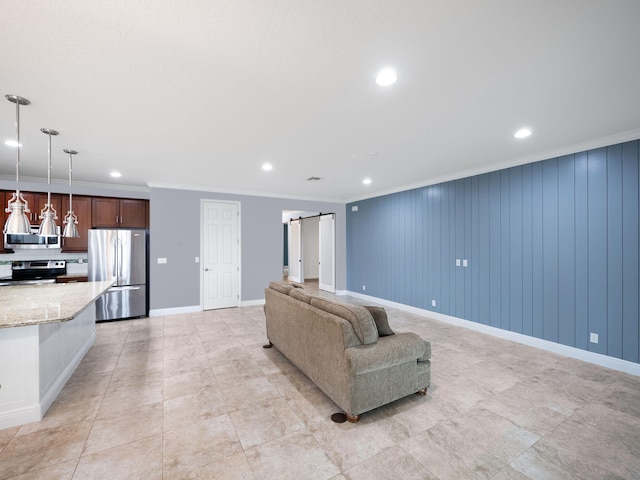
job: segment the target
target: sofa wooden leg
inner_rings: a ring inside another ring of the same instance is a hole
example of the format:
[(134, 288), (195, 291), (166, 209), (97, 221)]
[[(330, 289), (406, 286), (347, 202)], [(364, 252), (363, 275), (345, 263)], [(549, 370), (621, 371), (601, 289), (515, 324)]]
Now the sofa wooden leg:
[(417, 395), (424, 396), (427, 394), (427, 388), (429, 387), (424, 387), (426, 388), (421, 389), (416, 392)]
[(352, 423), (356, 423), (360, 420), (360, 416), (362, 415), (356, 415), (348, 414), (349, 413), (345, 414), (348, 422)]
[(268, 349), (268, 348), (272, 348), (273, 346), (273, 345), (269, 340), (268, 344), (264, 345), (263, 344), (263, 348)]

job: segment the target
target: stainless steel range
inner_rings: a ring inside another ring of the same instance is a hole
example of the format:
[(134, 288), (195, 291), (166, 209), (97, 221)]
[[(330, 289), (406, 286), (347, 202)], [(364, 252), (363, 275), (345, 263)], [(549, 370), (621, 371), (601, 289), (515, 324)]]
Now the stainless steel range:
[(55, 283), (58, 276), (67, 274), (66, 260), (32, 260), (30, 261), (13, 261), (11, 269), (12, 275), (9, 277), (0, 278), (0, 286), (17, 285), (29, 285), (51, 283)]

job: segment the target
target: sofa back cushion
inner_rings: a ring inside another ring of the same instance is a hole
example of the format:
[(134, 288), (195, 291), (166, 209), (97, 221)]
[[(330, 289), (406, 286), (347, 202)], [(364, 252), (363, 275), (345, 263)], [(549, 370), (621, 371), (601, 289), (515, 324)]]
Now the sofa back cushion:
[(304, 302), (310, 304), (312, 298), (315, 298), (315, 295), (314, 295), (308, 291), (300, 288), (290, 288), (292, 289), (288, 292), (290, 296), (296, 299)]
[(336, 302), (320, 297), (315, 296), (311, 298), (311, 305), (332, 314), (349, 321), (358, 339), (364, 344), (372, 344), (377, 342), (378, 338), (378, 331), (372, 316), (370, 312), (364, 307), (357, 305), (347, 304)]
[(273, 281), (269, 283), (269, 288), (270, 288), (284, 294), (289, 294), (290, 290), (292, 290), (294, 287), (291, 285), (281, 281)]

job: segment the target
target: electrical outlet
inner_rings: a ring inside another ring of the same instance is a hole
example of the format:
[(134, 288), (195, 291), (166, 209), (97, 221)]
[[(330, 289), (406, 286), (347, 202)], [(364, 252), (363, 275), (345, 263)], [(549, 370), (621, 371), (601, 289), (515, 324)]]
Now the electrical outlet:
[(167, 258), (157, 258), (157, 263), (160, 264), (166, 264), (167, 262)]
[(366, 290), (366, 286), (364, 285), (362, 285), (362, 290), (365, 291)]
[(598, 344), (599, 339), (599, 335), (596, 333), (590, 333), (590, 342), (596, 344)]
[(463, 265), (463, 267), (467, 267), (468, 265), (468, 261), (467, 259), (463, 259), (462, 267)]
[(461, 260), (459, 259), (457, 259), (456, 258), (455, 263), (457, 267), (461, 266)]
[(432, 307), (436, 307), (436, 300), (434, 300), (436, 299), (432, 300), (431, 305)]

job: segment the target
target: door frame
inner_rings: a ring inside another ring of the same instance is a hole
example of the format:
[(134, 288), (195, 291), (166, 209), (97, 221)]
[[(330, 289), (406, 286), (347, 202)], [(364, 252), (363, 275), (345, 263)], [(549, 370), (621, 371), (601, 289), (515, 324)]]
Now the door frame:
[(238, 267), (237, 285), (238, 297), (238, 306), (241, 306), (242, 296), (241, 288), (242, 284), (242, 266), (241, 261), (242, 257), (241, 220), (241, 202), (237, 201), (210, 199), (201, 198), (200, 203), (200, 213), (199, 217), (200, 221), (199, 258), (198, 265), (199, 271), (200, 311), (204, 311), (204, 271), (202, 266), (203, 262), (204, 248), (204, 225), (205, 203), (232, 204), (237, 206), (238, 215), (237, 219), (238, 237), (237, 261)]

